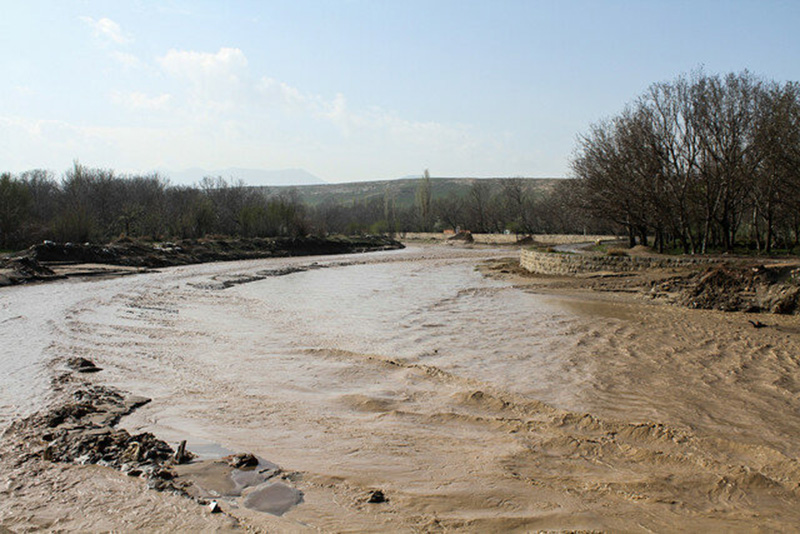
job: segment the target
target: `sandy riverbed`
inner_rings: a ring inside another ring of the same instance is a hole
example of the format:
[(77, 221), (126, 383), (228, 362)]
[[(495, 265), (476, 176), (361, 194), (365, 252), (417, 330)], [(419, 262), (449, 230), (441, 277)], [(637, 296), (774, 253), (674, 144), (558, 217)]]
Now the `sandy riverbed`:
[[(30, 358), (28, 365), (7, 374), (17, 383), (31, 379), (38, 389), (21, 404), (2, 398), (6, 418), (32, 410), (47, 396), (47, 378), (67, 355), (88, 356), (105, 369), (91, 379), (154, 399), (121, 423), (131, 431), (148, 430), (173, 443), (186, 438), (196, 450), (212, 455), (220, 448), (251, 452), (282, 466), (305, 500), (279, 518), (224, 502), (228, 516), (212, 515), (188, 499), (147, 490), (143, 482), (100, 467), (54, 464), (33, 458), (23, 462), (4, 438), (0, 463), (0, 525), (12, 529), (88, 529), (225, 530), (243, 527), (276, 531), (513, 531), (585, 529), (619, 531), (792, 531), (800, 521), (800, 365), (799, 317), (768, 317), (769, 328), (753, 329), (744, 315), (678, 308), (620, 293), (592, 294), (575, 287), (508, 277), (490, 279), (475, 271), (476, 264), (509, 251), (431, 246), (362, 256), (268, 260), (183, 267), (117, 279), (14, 288), (0, 296), (4, 340), (16, 339), (5, 356)], [(379, 487), (389, 499), (385, 504), (367, 504), (365, 496)], [(35, 303), (50, 291), (59, 296), (55, 304)], [(256, 272), (276, 274), (248, 283)], [(26, 341), (25, 328), (36, 328), (34, 338)]]

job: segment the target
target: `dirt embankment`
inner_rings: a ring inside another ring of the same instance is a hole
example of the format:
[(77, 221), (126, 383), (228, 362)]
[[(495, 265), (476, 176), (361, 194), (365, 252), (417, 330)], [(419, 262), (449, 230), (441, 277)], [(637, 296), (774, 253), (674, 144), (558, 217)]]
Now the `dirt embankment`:
[(404, 247), (401, 243), (391, 238), (380, 236), (361, 237), (310, 237), (288, 238), (211, 238), (152, 243), (123, 240), (103, 245), (94, 244), (56, 243), (49, 241), (31, 247), (22, 253), (12, 257), (0, 258), (0, 286), (55, 279), (67, 276), (99, 274), (120, 274), (139, 272), (143, 269), (211, 262), (294, 256), (339, 254), (399, 249)]
[(508, 260), (488, 263), (486, 272), (494, 275), (512, 279), (522, 285), (563, 290), (587, 290), (621, 294), (631, 294), (697, 309), (747, 312), (752, 313), (800, 314), (800, 261), (785, 261), (768, 264), (745, 260), (725, 261), (710, 265), (644, 269), (632, 272), (596, 272), (580, 274), (573, 276), (557, 276), (534, 274), (520, 267), (518, 260)]
[[(800, 312), (800, 268), (797, 264), (771, 265), (751, 265), (722, 265), (708, 268), (689, 277), (686, 283), (678, 284), (679, 295), (677, 301), (692, 308), (763, 313), (792, 314)], [(664, 284), (654, 286), (654, 291), (667, 290), (674, 290), (670, 281)]]

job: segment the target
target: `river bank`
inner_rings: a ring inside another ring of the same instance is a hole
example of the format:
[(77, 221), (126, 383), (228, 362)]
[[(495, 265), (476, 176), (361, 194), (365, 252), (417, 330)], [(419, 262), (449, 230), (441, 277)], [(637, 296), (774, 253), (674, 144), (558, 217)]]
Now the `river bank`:
[[(658, 255), (610, 257), (600, 255), (533, 252), (522, 250), (523, 262), (514, 257), (501, 259), (479, 266), (482, 273), (526, 287), (558, 292), (611, 293), (633, 295), (645, 300), (654, 300), (690, 308), (754, 314), (771, 314), (788, 315), (800, 313), (800, 260), (787, 258), (673, 257), (666, 257)], [(535, 268), (531, 268), (530, 261), (535, 262)]]
[[(0, 316), (0, 336), (37, 327), (41, 338), (10, 344), (16, 357), (38, 350), (48, 377), (62, 372), (66, 356), (90, 358), (103, 371), (87, 375), (91, 385), (115, 388), (152, 398), (118, 423), (132, 436), (150, 432), (174, 448), (183, 440), (198, 453), (247, 451), (281, 466), (304, 501), (281, 516), (225, 505), (241, 529), (279, 531), (513, 531), (552, 530), (639, 531), (754, 530), (791, 531), (798, 522), (800, 402), (800, 325), (796, 316), (770, 316), (771, 328), (755, 329), (738, 314), (672, 307), (625, 292), (584, 293), (566, 288), (529, 286), (483, 277), (474, 266), (509, 255), (507, 250), (426, 246), (359, 256), (292, 258), (188, 266), (111, 280), (62, 282), (4, 289), (3, 313), (24, 316), (11, 322)], [(238, 528), (192, 500), (144, 489), (147, 481), (95, 466), (79, 466), (17, 456), (5, 449), (0, 460), (0, 525), (13, 530), (58, 528), (161, 529), (167, 524), (212, 531)], [(18, 308), (45, 294), (55, 298), (39, 307)], [(368, 502), (379, 489), (385, 502)]]
[(383, 236), (346, 237), (342, 236), (318, 237), (309, 236), (290, 238), (227, 238), (223, 237), (181, 240), (172, 242), (150, 242), (125, 239), (106, 244), (44, 242), (19, 253), (0, 258), (0, 287), (38, 281), (47, 281), (73, 276), (108, 276), (141, 273), (148, 269), (213, 262), (299, 256), (355, 253), (403, 248), (399, 241)]

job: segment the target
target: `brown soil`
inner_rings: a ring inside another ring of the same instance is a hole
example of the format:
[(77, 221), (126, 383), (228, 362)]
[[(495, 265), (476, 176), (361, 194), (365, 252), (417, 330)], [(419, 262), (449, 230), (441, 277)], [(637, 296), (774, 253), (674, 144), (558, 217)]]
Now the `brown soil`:
[(460, 232), (446, 239), (449, 241), (462, 241), (468, 243), (474, 243), (474, 238), (470, 232)]

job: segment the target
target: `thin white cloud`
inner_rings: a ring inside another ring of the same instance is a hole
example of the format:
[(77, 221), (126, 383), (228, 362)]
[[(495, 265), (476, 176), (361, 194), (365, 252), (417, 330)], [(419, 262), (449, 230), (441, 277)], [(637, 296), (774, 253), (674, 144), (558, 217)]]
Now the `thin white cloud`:
[(107, 39), (117, 44), (126, 44), (132, 41), (130, 37), (123, 33), (122, 29), (119, 24), (112, 20), (105, 17), (97, 20), (88, 16), (83, 16), (79, 18), (92, 28), (95, 36)]
[(143, 65), (142, 61), (136, 56), (134, 54), (118, 51), (113, 51), (110, 55), (113, 59), (127, 68), (138, 68)]
[(263, 77), (257, 85), (256, 90), (262, 95), (271, 100), (276, 100), (285, 104), (291, 107), (305, 106), (314, 99), (313, 96), (305, 95), (297, 89), (287, 84), (268, 77)]
[(349, 133), (349, 128), (352, 122), (361, 122), (356, 119), (359, 119), (348, 112), (346, 100), (343, 94), (337, 93), (334, 99), (326, 104), (325, 109), (321, 114), (322, 117), (326, 118), (339, 125), (345, 133)]
[(135, 110), (162, 110), (167, 107), (171, 99), (171, 95), (167, 93), (151, 97), (141, 92), (117, 92), (112, 95), (112, 101), (127, 108)]
[(235, 111), (247, 112), (247, 107), (251, 100), (248, 94), (252, 90), (252, 86), (246, 82), (248, 61), (245, 55), (239, 48), (222, 48), (215, 53), (171, 49), (163, 56), (155, 60), (163, 71), (177, 80), (188, 82), (185, 96), (176, 92), (175, 99), (187, 105), (184, 111), (191, 115), (193, 119), (209, 123)]
[(185, 78), (195, 81), (211, 78), (237, 79), (239, 75), (247, 66), (247, 60), (243, 52), (237, 48), (222, 48), (216, 53), (209, 53), (171, 49), (163, 57), (156, 59), (165, 71), (173, 76)]

